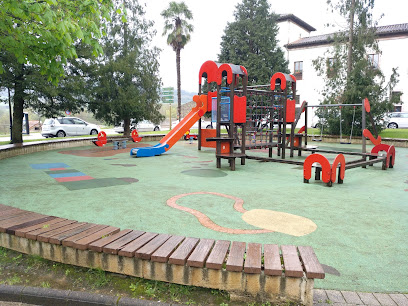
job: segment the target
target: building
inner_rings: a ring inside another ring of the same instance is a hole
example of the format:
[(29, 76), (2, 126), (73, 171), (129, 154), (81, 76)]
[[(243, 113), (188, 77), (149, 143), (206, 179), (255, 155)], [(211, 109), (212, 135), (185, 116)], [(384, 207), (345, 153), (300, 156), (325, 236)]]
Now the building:
[[(297, 78), (297, 87), (298, 101), (306, 101), (311, 105), (321, 104), (322, 97), (319, 91), (324, 87), (324, 81), (323, 77), (319, 76), (312, 65), (312, 61), (316, 59), (320, 56), (324, 56), (325, 52), (331, 48), (332, 40), (330, 34), (318, 35), (314, 36), (310, 34), (316, 29), (302, 20), (292, 14), (287, 15), (281, 15), (278, 19), (278, 24), (280, 28), (278, 38), (282, 48), (285, 50), (291, 73)], [(377, 31), (379, 47), (382, 52), (381, 54), (367, 54), (374, 65), (381, 69), (387, 80), (392, 72), (392, 68), (398, 68), (399, 78), (399, 82), (394, 89), (394, 93), (400, 96), (400, 103), (395, 105), (395, 111), (408, 111), (408, 61), (406, 61), (404, 56), (408, 46), (408, 23), (377, 27)], [(310, 117), (308, 122), (312, 122), (313, 116)]]

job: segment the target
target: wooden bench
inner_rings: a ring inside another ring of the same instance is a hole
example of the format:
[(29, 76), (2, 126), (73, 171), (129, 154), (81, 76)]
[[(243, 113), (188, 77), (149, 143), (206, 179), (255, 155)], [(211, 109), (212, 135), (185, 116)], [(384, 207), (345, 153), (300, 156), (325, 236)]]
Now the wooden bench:
[(239, 299), (249, 295), (253, 299), (279, 301), (283, 298), (304, 304), (313, 305), (313, 279), (323, 279), (326, 275), (311, 246), (301, 246), (252, 243), (222, 240), (204, 239), (126, 229), (122, 230), (118, 227), (82, 222), (31, 212), (0, 204), (0, 246), (21, 252), (40, 256), (47, 259), (80, 266), (99, 268), (108, 271), (156, 280), (217, 289), (229, 291), (234, 297)]

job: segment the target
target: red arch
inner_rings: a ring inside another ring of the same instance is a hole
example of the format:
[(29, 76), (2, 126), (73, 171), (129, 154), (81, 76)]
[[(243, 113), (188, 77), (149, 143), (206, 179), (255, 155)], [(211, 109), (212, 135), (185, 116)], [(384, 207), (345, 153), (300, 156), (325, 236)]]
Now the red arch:
[[(343, 181), (345, 176), (345, 158), (343, 154), (338, 154), (335, 159), (332, 166), (331, 171), (331, 182), (333, 182), (333, 184), (336, 180), (337, 165), (340, 164), (340, 170), (339, 168), (340, 174), (340, 180)], [(339, 182), (340, 184), (340, 181)]]
[(379, 144), (375, 146), (371, 151), (372, 154), (377, 154), (381, 151), (385, 151), (387, 153), (386, 168), (393, 168), (395, 161), (395, 156), (396, 152), (395, 151), (395, 147), (391, 145), (383, 144)]
[(276, 72), (272, 77), (270, 81), (270, 86), (271, 90), (275, 90), (275, 84), (277, 79), (280, 79), (281, 81), (281, 88), (283, 91), (286, 87), (286, 82), (287, 82), (286, 78), (284, 74), (280, 72)]
[(315, 153), (308, 156), (305, 160), (303, 168), (304, 168), (304, 179), (309, 180), (311, 177), (311, 172), (312, 164), (316, 162), (320, 164), (322, 169), (322, 180), (324, 183), (328, 183), (330, 181), (331, 177), (331, 167), (329, 162), (326, 157), (320, 154)]
[(202, 78), (204, 73), (208, 74), (207, 75), (207, 82), (209, 83), (213, 82), (217, 82), (218, 64), (213, 61), (207, 61), (205, 62), (204, 62), (200, 69), (199, 74), (199, 83), (201, 86), (202, 82)]
[(220, 85), (221, 85), (222, 79), (222, 75), (223, 71), (226, 71), (227, 73), (227, 83), (230, 84), (232, 83), (233, 74), (231, 66), (228, 64), (222, 64), (218, 69), (217, 80), (217, 84)]

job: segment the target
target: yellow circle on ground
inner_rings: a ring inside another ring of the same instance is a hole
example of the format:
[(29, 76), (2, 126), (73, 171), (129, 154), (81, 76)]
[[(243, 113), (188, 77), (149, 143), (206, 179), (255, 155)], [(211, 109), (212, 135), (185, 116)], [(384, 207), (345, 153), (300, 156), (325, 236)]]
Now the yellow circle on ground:
[(261, 209), (255, 209), (246, 212), (242, 215), (242, 219), (249, 224), (257, 227), (266, 229), (294, 236), (303, 236), (311, 233), (316, 230), (317, 226), (314, 222), (307, 218), (287, 213)]

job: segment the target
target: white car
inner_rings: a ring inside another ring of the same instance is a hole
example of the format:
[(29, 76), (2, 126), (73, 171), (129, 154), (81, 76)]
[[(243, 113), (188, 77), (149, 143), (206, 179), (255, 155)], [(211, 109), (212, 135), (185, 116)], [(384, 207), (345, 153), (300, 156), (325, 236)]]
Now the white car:
[[(203, 120), (202, 118), (201, 126), (202, 128), (207, 129), (215, 128), (216, 123), (213, 123), (212, 125), (211, 121)], [(179, 120), (175, 120), (177, 121), (172, 121), (172, 128), (174, 128), (179, 122)], [(190, 128), (194, 129), (198, 129), (198, 121), (194, 123), (194, 125)]]
[(389, 114), (387, 120), (389, 121), (387, 127), (390, 128), (394, 129), (397, 128), (408, 128), (408, 112), (394, 112)]
[[(131, 120), (130, 131), (134, 130), (136, 128), (138, 132), (153, 131), (160, 131), (162, 126), (154, 124), (151, 122), (147, 120), (144, 120), (140, 122), (135, 125), (135, 121)], [(114, 127), (114, 131), (117, 133), (123, 133), (124, 131), (124, 125), (123, 120), (120, 125)]]
[(73, 117), (61, 117), (59, 118), (50, 118), (45, 120), (42, 126), (41, 135), (46, 138), (51, 137), (63, 137), (67, 136), (88, 135), (96, 135), (100, 132), (100, 127), (94, 124), (89, 123), (79, 118)]

